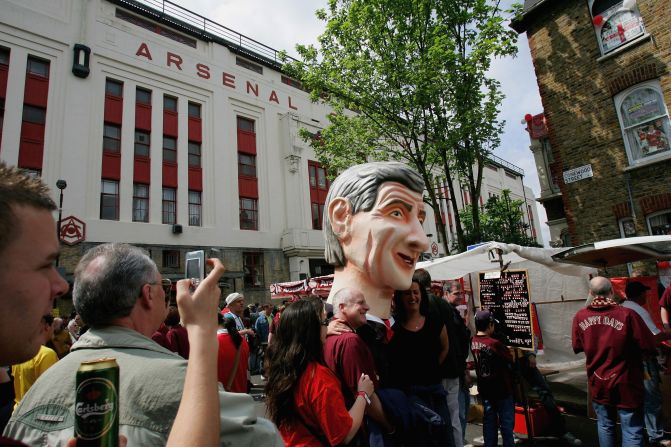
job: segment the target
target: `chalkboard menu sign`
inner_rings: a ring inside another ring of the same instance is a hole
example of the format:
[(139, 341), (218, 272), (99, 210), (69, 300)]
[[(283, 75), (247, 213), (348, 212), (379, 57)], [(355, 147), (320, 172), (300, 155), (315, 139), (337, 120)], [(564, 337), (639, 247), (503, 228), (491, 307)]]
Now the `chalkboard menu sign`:
[(499, 322), (496, 326), (498, 331), (504, 335), (506, 339), (504, 342), (507, 346), (534, 350), (534, 339), (532, 329), (531, 305), (530, 301), (527, 270), (512, 270), (501, 272), (479, 272), (479, 284), (481, 309), (490, 311)]

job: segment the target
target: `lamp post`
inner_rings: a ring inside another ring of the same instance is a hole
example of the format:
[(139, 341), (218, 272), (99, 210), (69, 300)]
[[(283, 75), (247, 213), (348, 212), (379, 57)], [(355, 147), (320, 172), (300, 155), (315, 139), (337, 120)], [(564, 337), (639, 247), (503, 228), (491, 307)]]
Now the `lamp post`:
[[(60, 243), (61, 224), (62, 216), (63, 195), (63, 191), (67, 186), (66, 181), (60, 178), (56, 183), (57, 188), (60, 190), (59, 205), (59, 211), (57, 223), (57, 237), (60, 246)], [(59, 262), (60, 254), (56, 257), (56, 266), (59, 267)]]

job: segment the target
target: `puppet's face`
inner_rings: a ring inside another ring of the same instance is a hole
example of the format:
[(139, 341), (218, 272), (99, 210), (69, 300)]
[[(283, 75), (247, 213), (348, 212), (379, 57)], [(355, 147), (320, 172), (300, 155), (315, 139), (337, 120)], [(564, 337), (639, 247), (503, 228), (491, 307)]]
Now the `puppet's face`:
[(429, 242), (422, 226), (425, 218), (425, 210), (421, 193), (414, 192), (400, 183), (392, 182), (385, 182), (379, 188), (375, 204), (371, 210), (366, 212), (361, 211), (349, 217), (345, 237), (341, 239), (346, 261), (346, 268), (354, 268), (366, 273), (373, 283), (396, 290), (404, 290), (409, 289), (416, 263), (422, 253), (428, 249)]

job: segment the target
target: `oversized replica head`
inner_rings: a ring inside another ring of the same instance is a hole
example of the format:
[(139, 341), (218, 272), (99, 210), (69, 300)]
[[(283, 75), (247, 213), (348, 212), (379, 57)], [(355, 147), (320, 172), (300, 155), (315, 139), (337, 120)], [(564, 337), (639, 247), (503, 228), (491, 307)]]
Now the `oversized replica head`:
[(406, 290), (410, 287), (416, 263), (422, 253), (428, 249), (429, 242), (422, 226), (425, 218), (425, 211), (423, 199), (424, 183), (420, 175), (414, 170), (399, 162), (374, 162), (351, 167), (338, 176), (332, 184), (328, 194), (324, 213), (325, 259), (336, 268), (329, 303), (336, 291), (347, 287), (361, 290), (370, 308), (370, 314), (383, 318), (388, 318), (393, 290)]

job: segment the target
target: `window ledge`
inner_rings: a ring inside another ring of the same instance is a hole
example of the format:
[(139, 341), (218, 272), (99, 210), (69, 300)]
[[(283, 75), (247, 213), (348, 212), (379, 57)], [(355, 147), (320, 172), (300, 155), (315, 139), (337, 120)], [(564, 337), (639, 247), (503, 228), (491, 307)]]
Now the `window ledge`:
[(634, 40), (598, 58), (596, 62), (603, 62), (612, 58), (616, 56), (625, 51), (627, 51), (633, 47), (648, 41), (652, 41), (652, 35), (646, 32)]
[(647, 167), (651, 165), (671, 160), (671, 152), (658, 158), (642, 161), (634, 165), (629, 166), (623, 169), (623, 172), (629, 172), (641, 168)]

